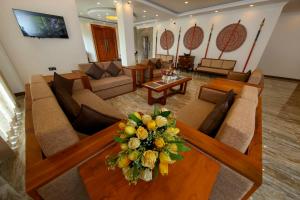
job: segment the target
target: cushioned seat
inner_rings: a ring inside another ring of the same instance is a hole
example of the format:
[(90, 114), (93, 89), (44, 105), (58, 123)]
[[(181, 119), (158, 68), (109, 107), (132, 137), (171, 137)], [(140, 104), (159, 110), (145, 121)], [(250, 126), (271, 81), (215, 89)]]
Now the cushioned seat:
[(183, 122), (196, 129), (198, 129), (207, 116), (213, 109), (215, 106), (215, 104), (210, 102), (199, 99), (198, 99), (194, 101), (185, 106), (184, 108), (179, 111), (177, 115), (177, 119)]
[(91, 85), (94, 92), (96, 92), (102, 90), (109, 89), (113, 87), (117, 87), (122, 85), (131, 84), (132, 84), (132, 80), (129, 76), (121, 75), (122, 76), (114, 77), (109, 77), (97, 80), (91, 80)]
[(227, 75), (229, 71), (225, 69), (217, 68), (205, 67), (201, 66), (201, 67), (196, 68), (196, 71), (200, 71), (213, 73), (218, 74)]
[(53, 95), (53, 94), (50, 88), (46, 82), (44, 81), (42, 82), (37, 82), (31, 83), (30, 87), (31, 93), (31, 97), (33, 101), (40, 99), (46, 98), (48, 97), (52, 97)]
[(85, 89), (86, 90), (82, 90), (74, 91), (72, 96), (75, 100), (75, 101), (81, 105), (82, 104), (84, 104), (104, 114), (117, 118), (122, 119), (126, 118), (127, 117), (108, 103), (103, 100), (89, 90)]

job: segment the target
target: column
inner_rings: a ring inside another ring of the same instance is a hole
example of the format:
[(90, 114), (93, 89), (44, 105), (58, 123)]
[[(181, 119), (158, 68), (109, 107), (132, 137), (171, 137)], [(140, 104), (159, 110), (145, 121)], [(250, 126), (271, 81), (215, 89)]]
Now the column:
[(135, 51), (134, 40), (133, 11), (132, 4), (128, 3), (128, 1), (126, 0), (119, 0), (117, 4), (116, 5), (116, 11), (118, 19), (118, 31), (120, 46), (121, 55), (122, 63), (123, 66), (131, 66), (136, 64), (135, 61), (135, 54), (134, 56)]

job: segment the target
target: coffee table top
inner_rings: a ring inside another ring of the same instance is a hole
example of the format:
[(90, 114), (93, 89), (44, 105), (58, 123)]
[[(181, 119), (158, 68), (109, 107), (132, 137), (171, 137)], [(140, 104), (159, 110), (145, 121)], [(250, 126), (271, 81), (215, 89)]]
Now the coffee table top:
[(179, 78), (175, 80), (171, 80), (167, 82), (163, 82), (162, 80), (157, 80), (148, 82), (143, 84), (143, 87), (145, 87), (152, 90), (159, 92), (173, 87), (181, 84), (188, 81), (192, 80), (192, 78), (190, 77), (180, 76)]
[(110, 154), (120, 151), (120, 146), (114, 143), (99, 154), (81, 165), (79, 168), (80, 175), (84, 183), (91, 200), (106, 199), (136, 199), (150, 200), (157, 199), (208, 199), (220, 168), (220, 165), (215, 161), (209, 158), (195, 148), (191, 146), (191, 151), (183, 153), (184, 157), (184, 160), (178, 161), (174, 164), (169, 166), (169, 174), (166, 176), (159, 175), (157, 178), (150, 182), (145, 182), (141, 180), (135, 185), (130, 185), (125, 179), (122, 174), (121, 169), (117, 168), (114, 170), (108, 170), (105, 164), (105, 157)]

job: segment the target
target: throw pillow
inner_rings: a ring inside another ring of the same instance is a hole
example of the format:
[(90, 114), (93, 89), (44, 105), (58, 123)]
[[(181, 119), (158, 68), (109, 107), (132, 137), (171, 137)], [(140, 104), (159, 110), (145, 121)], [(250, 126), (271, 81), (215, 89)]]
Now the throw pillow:
[(86, 71), (86, 74), (94, 79), (99, 80), (105, 72), (105, 70), (99, 67), (98, 67), (94, 62), (91, 67)]
[(211, 112), (205, 119), (202, 123), (199, 129), (202, 132), (206, 134), (211, 137), (215, 137), (226, 116), (228, 114), (227, 113), (232, 105), (234, 100), (234, 93), (232, 89), (231, 91), (229, 91), (223, 101), (219, 102)]
[(57, 90), (56, 93), (56, 98), (58, 102), (65, 114), (71, 123), (72, 122), (76, 119), (76, 118), (80, 111), (80, 106), (72, 97), (69, 93), (64, 90)]
[(83, 104), (77, 117), (72, 124), (74, 129), (81, 133), (88, 134), (86, 135), (91, 135), (98, 132), (103, 129), (108, 127), (119, 121), (119, 119), (100, 113), (86, 105)]
[(67, 79), (60, 75), (55, 72), (54, 73), (54, 77), (52, 87), (52, 88), (55, 95), (58, 90), (64, 90), (70, 94), (71, 96), (72, 94), (72, 92), (74, 80)]
[(113, 77), (114, 77), (118, 76), (121, 70), (114, 62), (111, 62), (107, 69), (106, 68), (106, 72), (107, 72)]

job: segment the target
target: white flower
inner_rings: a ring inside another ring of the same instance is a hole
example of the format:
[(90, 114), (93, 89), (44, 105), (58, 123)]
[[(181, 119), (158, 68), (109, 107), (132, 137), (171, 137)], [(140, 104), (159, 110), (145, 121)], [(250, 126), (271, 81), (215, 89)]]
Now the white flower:
[(127, 123), (128, 126), (136, 127), (137, 125), (138, 124), (134, 121), (130, 119), (129, 119)]
[(148, 122), (152, 120), (152, 117), (149, 115), (143, 115), (142, 118), (143, 124), (147, 125)]
[(140, 179), (141, 179), (147, 182), (152, 180), (152, 170), (148, 169), (146, 169), (142, 171), (140, 175)]
[(159, 116), (157, 116), (155, 120), (156, 123), (158, 127), (162, 127), (166, 125), (167, 125), (168, 121), (165, 117)]
[(131, 149), (135, 149), (139, 147), (140, 145), (140, 140), (138, 138), (134, 137), (130, 138), (130, 139), (128, 143), (128, 147)]
[(167, 108), (163, 107), (162, 109), (161, 107), (161, 112), (165, 112), (169, 111)]

